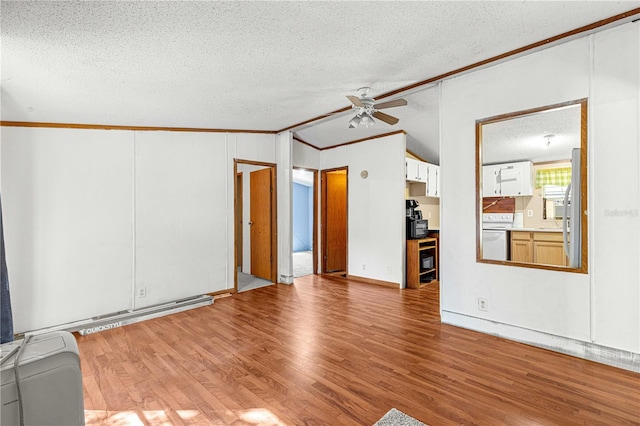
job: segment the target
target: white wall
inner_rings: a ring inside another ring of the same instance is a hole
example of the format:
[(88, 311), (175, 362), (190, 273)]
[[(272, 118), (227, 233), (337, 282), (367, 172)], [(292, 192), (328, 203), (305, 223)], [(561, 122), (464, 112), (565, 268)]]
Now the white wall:
[[(639, 353), (640, 345), (638, 250), (638, 175), (639, 25), (635, 23), (576, 40), (443, 82), (442, 86), (441, 169), (442, 174), (441, 261), (441, 307), (444, 321), (473, 327), (488, 332), (495, 330), (494, 324), (503, 324), (520, 328), (523, 335), (529, 330)], [(589, 274), (581, 274), (476, 263), (475, 180), (475, 121), (490, 116), (589, 97), (590, 146), (589, 169), (590, 190), (589, 197)], [(605, 213), (612, 208), (636, 212), (624, 217), (612, 217)], [(480, 312), (477, 307), (477, 297), (489, 298), (489, 312)], [(590, 329), (595, 318), (595, 333)], [(474, 317), (486, 320), (473, 322)]]
[[(348, 274), (351, 275), (404, 285), (404, 252), (405, 248), (404, 231), (405, 222), (404, 191), (405, 184), (404, 163), (406, 142), (404, 133), (320, 151), (319, 164), (317, 161), (318, 151), (299, 143), (294, 143), (293, 156), (294, 166), (322, 169), (329, 169), (347, 166), (349, 170), (348, 177)], [(369, 176), (364, 180), (359, 174), (365, 169)], [(321, 242), (317, 252), (322, 253)], [(320, 200), (318, 202), (320, 212)]]
[(225, 176), (225, 135), (221, 133), (145, 132), (135, 132), (135, 289), (146, 288), (146, 298), (135, 297), (135, 308), (153, 305), (226, 288), (225, 273), (227, 256), (223, 242), (226, 238), (226, 230), (221, 219), (226, 217), (227, 205), (219, 201), (225, 199), (227, 188)]
[[(6, 246), (16, 332), (23, 332), (196, 295), (232, 289), (234, 273), (234, 199), (233, 158), (275, 163), (275, 135), (263, 134), (96, 130), (1, 127), (1, 178)], [(146, 287), (146, 298), (137, 297), (137, 290)]]
[(133, 275), (133, 132), (56, 129), (30, 129), (2, 127), (1, 153), (2, 195), (7, 263), (10, 282), (15, 332), (21, 332), (131, 308)]
[(276, 135), (276, 156), (278, 164), (277, 171), (277, 203), (278, 267), (278, 271), (277, 278), (279, 282), (287, 284), (293, 284), (293, 265), (292, 261), (293, 241), (292, 189), (293, 181), (292, 175), (293, 169), (293, 141), (291, 132), (287, 131)]
[(592, 226), (592, 260), (593, 312), (594, 316), (593, 339), (604, 346), (626, 349), (640, 354), (640, 227), (639, 223), (640, 185), (640, 23), (636, 22), (595, 35), (593, 52), (594, 56), (591, 95), (591, 129), (593, 143), (590, 163), (592, 190), (589, 218)]
[(320, 150), (314, 148), (307, 145), (294, 140), (292, 144), (292, 163), (294, 167), (308, 168), (309, 169), (318, 170), (320, 167)]

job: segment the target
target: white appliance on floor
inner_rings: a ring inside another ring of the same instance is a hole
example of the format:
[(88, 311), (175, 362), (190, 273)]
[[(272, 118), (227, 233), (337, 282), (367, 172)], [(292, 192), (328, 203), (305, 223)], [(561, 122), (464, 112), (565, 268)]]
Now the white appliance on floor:
[(513, 228), (514, 213), (483, 213), (482, 224), (482, 258), (486, 260), (497, 260), (504, 261), (508, 260), (509, 244), (508, 231)]
[(3, 425), (26, 425), (69, 426), (84, 425), (83, 387), (78, 348), (75, 339), (71, 333), (62, 330), (28, 337), (24, 340), (0, 344), (1, 380), (0, 398), (1, 406), (0, 416)]

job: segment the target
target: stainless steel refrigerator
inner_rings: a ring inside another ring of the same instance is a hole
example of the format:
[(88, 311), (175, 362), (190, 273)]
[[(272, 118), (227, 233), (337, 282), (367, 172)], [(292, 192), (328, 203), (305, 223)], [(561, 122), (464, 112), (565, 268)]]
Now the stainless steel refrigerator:
[(581, 242), (582, 227), (581, 200), (581, 152), (580, 148), (573, 148), (571, 156), (571, 183), (569, 184), (565, 193), (564, 202), (565, 207), (563, 215), (563, 235), (565, 252), (568, 258), (569, 267), (577, 268), (581, 268)]

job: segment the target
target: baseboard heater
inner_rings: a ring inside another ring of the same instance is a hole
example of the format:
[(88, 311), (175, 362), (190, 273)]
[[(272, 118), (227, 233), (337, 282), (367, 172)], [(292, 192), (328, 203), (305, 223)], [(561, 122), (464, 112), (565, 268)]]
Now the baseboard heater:
[(201, 295), (193, 297), (133, 310), (122, 311), (92, 318), (28, 332), (24, 335), (37, 335), (53, 331), (58, 331), (79, 332), (82, 336), (120, 327), (138, 322), (163, 316), (213, 304), (213, 297), (209, 295)]

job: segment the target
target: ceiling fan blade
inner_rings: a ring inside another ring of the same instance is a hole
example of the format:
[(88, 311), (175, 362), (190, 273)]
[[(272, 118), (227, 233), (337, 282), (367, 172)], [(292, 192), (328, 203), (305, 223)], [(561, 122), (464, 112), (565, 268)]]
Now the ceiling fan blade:
[(376, 104), (375, 103), (375, 108), (377, 109), (381, 109), (394, 107), (401, 106), (406, 106), (408, 102), (404, 99), (395, 99), (397, 100), (393, 100)]
[(347, 95), (347, 97), (352, 103), (354, 105), (359, 108), (364, 107), (364, 105), (358, 97), (350, 95)]
[(394, 125), (398, 123), (399, 119), (390, 115), (387, 114), (379, 111), (375, 111), (372, 116), (390, 125)]

